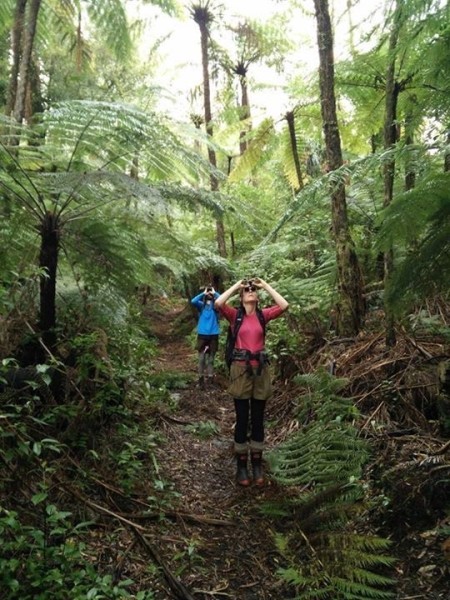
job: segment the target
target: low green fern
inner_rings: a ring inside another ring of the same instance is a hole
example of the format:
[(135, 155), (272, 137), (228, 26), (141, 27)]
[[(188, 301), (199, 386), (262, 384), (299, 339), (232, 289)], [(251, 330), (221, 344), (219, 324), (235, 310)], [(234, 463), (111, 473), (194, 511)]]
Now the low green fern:
[(337, 394), (346, 382), (331, 376), (325, 372), (299, 377), (297, 381), (309, 389), (299, 413), (299, 420), (304, 424), (303, 429), (284, 442), (270, 457), (273, 474), (279, 483), (286, 486), (301, 486), (302, 495), (292, 496), (284, 508), (283, 528), (286, 532), (286, 520), (291, 520), (288, 534), (275, 534), (277, 549), (285, 560), (285, 566), (279, 570), (280, 576), (295, 589), (296, 600), (352, 600), (383, 599), (393, 597), (389, 589), (393, 582), (385, 573), (395, 562), (394, 558), (385, 554), (390, 542), (385, 539), (359, 532), (359, 523), (365, 507), (362, 487), (359, 483), (369, 452), (367, 445), (359, 436), (354, 423), (359, 414), (350, 400)]
[(307, 386), (311, 391), (305, 399), (298, 416), (300, 422), (304, 423), (303, 428), (284, 443), (271, 456), (272, 468), (278, 481), (285, 485), (313, 485), (321, 487), (347, 482), (360, 476), (362, 467), (368, 456), (366, 444), (358, 437), (358, 431), (352, 424), (358, 413), (350, 400), (337, 394), (338, 390), (344, 385), (346, 381), (330, 377), (326, 372), (298, 377), (297, 382)]

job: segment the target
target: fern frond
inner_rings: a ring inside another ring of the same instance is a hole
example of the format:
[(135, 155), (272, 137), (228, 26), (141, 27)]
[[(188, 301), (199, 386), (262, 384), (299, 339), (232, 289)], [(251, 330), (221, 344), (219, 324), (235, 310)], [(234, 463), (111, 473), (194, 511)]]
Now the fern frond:
[(146, 259), (145, 250), (137, 236), (131, 231), (119, 226), (110, 219), (102, 219), (100, 215), (95, 218), (92, 214), (90, 220), (79, 220), (72, 222), (70, 227), (66, 228), (62, 242), (66, 252), (72, 262), (87, 266), (84, 270), (84, 280), (92, 290), (107, 284), (128, 294), (140, 278), (143, 263)]
[(46, 153), (50, 160), (61, 165), (61, 150), (67, 150), (62, 158), (77, 166), (77, 170), (107, 169), (110, 171), (118, 168), (124, 172), (129, 172), (137, 155), (146, 175), (154, 180), (171, 178), (178, 181), (197, 181), (199, 174), (209, 175), (209, 166), (206, 160), (185, 145), (173, 132), (169, 123), (160, 115), (144, 112), (132, 106), (114, 103), (91, 101), (71, 101), (58, 104), (43, 115), (43, 125), (47, 131), (46, 144)]
[(270, 119), (265, 119), (252, 134), (252, 139), (247, 150), (239, 159), (235, 167), (230, 174), (229, 178), (230, 182), (235, 182), (251, 175), (252, 171), (258, 164), (262, 156), (267, 144), (273, 135), (273, 121)]
[(439, 292), (447, 292), (450, 287), (450, 173), (432, 174), (418, 184), (416, 188), (397, 197), (383, 213), (383, 221), (379, 235), (378, 244), (381, 249), (402, 246), (406, 252), (395, 268), (392, 279), (389, 283), (386, 295), (387, 302), (397, 310), (410, 306), (413, 302)]
[(367, 459), (368, 453), (365, 443), (359, 438), (358, 430), (354, 427), (353, 422), (358, 413), (351, 400), (337, 396), (332, 388), (338, 389), (343, 385), (343, 381), (329, 382), (320, 387), (320, 381), (335, 380), (325, 373), (303, 378), (303, 382), (315, 386), (298, 417), (309, 420), (303, 429), (278, 446), (271, 456), (274, 475), (282, 485), (305, 485), (314, 482), (315, 486), (319, 489), (338, 483), (345, 483), (354, 478), (359, 479), (363, 465)]
[(390, 541), (375, 536), (357, 534), (350, 525), (363, 509), (362, 487), (357, 483), (369, 452), (352, 421), (358, 413), (350, 400), (336, 395), (345, 383), (323, 371), (299, 377), (297, 382), (310, 388), (301, 412), (308, 418), (303, 430), (293, 435), (271, 454), (274, 477), (284, 485), (308, 485), (309, 491), (290, 501), (293, 526), (289, 535), (278, 547), (289, 566), (279, 571), (281, 577), (295, 588), (297, 599), (363, 600), (392, 598), (393, 594), (387, 589), (394, 581), (379, 570), (390, 568), (395, 560), (384, 552), (389, 548)]
[(102, 0), (95, 2), (89, 2), (87, 5), (89, 17), (96, 28), (98, 33), (104, 38), (109, 48), (113, 50), (117, 57), (124, 58), (128, 57), (132, 46), (130, 36), (130, 30), (126, 11), (122, 0)]
[[(299, 537), (295, 536), (299, 556), (292, 559), (295, 565), (279, 571), (282, 578), (297, 588), (296, 598), (325, 598), (347, 600), (360, 600), (392, 598), (393, 594), (387, 589), (394, 584), (393, 578), (376, 571), (391, 568), (396, 562), (394, 558), (383, 553), (391, 546), (389, 540), (373, 536), (364, 536), (344, 532), (345, 523), (323, 532), (323, 524), (319, 532), (304, 533)], [(280, 551), (289, 556), (289, 543), (294, 543), (293, 534), (286, 540), (284, 546), (279, 546)]]
[(430, 222), (440, 222), (444, 217), (444, 223), (450, 219), (450, 172), (436, 174), (432, 174), (417, 184), (415, 188), (397, 196), (394, 200), (382, 213), (382, 222), (377, 244), (380, 249), (387, 249), (398, 244), (407, 244), (417, 240), (429, 226)]

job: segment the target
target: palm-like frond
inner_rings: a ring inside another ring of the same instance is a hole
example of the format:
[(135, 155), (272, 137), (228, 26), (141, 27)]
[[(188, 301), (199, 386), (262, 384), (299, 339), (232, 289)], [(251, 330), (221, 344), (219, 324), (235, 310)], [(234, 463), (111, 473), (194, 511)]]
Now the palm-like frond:
[(44, 115), (43, 122), (47, 132), (46, 153), (52, 161), (57, 159), (56, 153), (61, 153), (61, 148), (66, 148), (67, 154), (71, 154), (70, 164), (79, 164), (79, 168), (107, 168), (115, 167), (125, 171), (129, 170), (133, 159), (138, 156), (143, 169), (153, 179), (172, 178), (178, 180), (197, 181), (198, 173), (206, 175), (208, 168), (206, 161), (180, 141), (163, 116), (144, 112), (134, 107), (114, 103), (87, 101), (71, 101), (55, 106)]
[(6, 34), (11, 27), (12, 23), (12, 20), (14, 12), (15, 0), (5, 0), (0, 3), (0, 29), (3, 34)]
[(103, 36), (108, 46), (114, 50), (118, 56), (126, 57), (129, 53), (131, 46), (127, 14), (123, 0), (98, 0), (87, 3), (87, 7), (89, 16), (96, 28)]
[(265, 119), (253, 133), (252, 131), (252, 138), (247, 150), (239, 159), (235, 167), (229, 177), (230, 182), (238, 181), (243, 178), (251, 176), (252, 171), (257, 165), (261, 159), (265, 150), (267, 144), (273, 136), (273, 123), (272, 119)]
[(424, 298), (429, 294), (440, 292), (447, 293), (450, 287), (450, 173), (429, 175), (412, 190), (398, 196), (384, 212), (378, 243), (380, 248), (395, 247), (404, 249), (404, 255), (396, 266), (387, 295), (388, 302), (398, 308), (407, 307), (413, 302)]
[(352, 422), (357, 413), (351, 401), (336, 394), (335, 388), (343, 383), (337, 380), (332, 388), (328, 379), (333, 379), (325, 373), (307, 378), (300, 378), (299, 382), (306, 383), (312, 390), (304, 404), (298, 419), (306, 423), (300, 432), (281, 444), (273, 454), (275, 476), (284, 485), (304, 485), (313, 482), (320, 488), (341, 482), (346, 483), (353, 477), (359, 478), (362, 466), (367, 458), (367, 450)]

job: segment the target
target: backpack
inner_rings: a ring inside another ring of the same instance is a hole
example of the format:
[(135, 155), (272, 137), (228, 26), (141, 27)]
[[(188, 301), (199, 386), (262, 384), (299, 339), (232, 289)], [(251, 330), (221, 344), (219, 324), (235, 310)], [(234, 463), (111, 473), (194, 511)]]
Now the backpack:
[[(236, 318), (234, 322), (234, 326), (229, 325), (227, 333), (225, 348), (225, 362), (229, 370), (230, 369), (232, 361), (234, 347), (240, 327), (241, 326), (245, 315), (245, 311), (244, 306), (240, 305), (237, 311)], [(261, 309), (257, 307), (256, 309), (256, 313), (262, 328), (265, 337), (265, 321), (263, 313)]]

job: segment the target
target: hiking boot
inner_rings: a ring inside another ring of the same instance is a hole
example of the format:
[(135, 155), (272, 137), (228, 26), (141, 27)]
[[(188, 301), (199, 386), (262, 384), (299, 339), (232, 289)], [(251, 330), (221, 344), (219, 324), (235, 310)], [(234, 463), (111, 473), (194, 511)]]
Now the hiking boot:
[(200, 376), (198, 380), (198, 386), (199, 388), (204, 390), (205, 388), (205, 380), (203, 376)]
[(247, 468), (247, 454), (239, 454), (236, 456), (237, 464), (237, 473), (236, 475), (237, 479), (237, 483), (242, 486), (246, 487), (250, 485), (250, 480)]
[(260, 451), (258, 452), (251, 452), (251, 460), (253, 476), (254, 482), (256, 486), (260, 487), (264, 485), (264, 480), (262, 462), (262, 452)]

